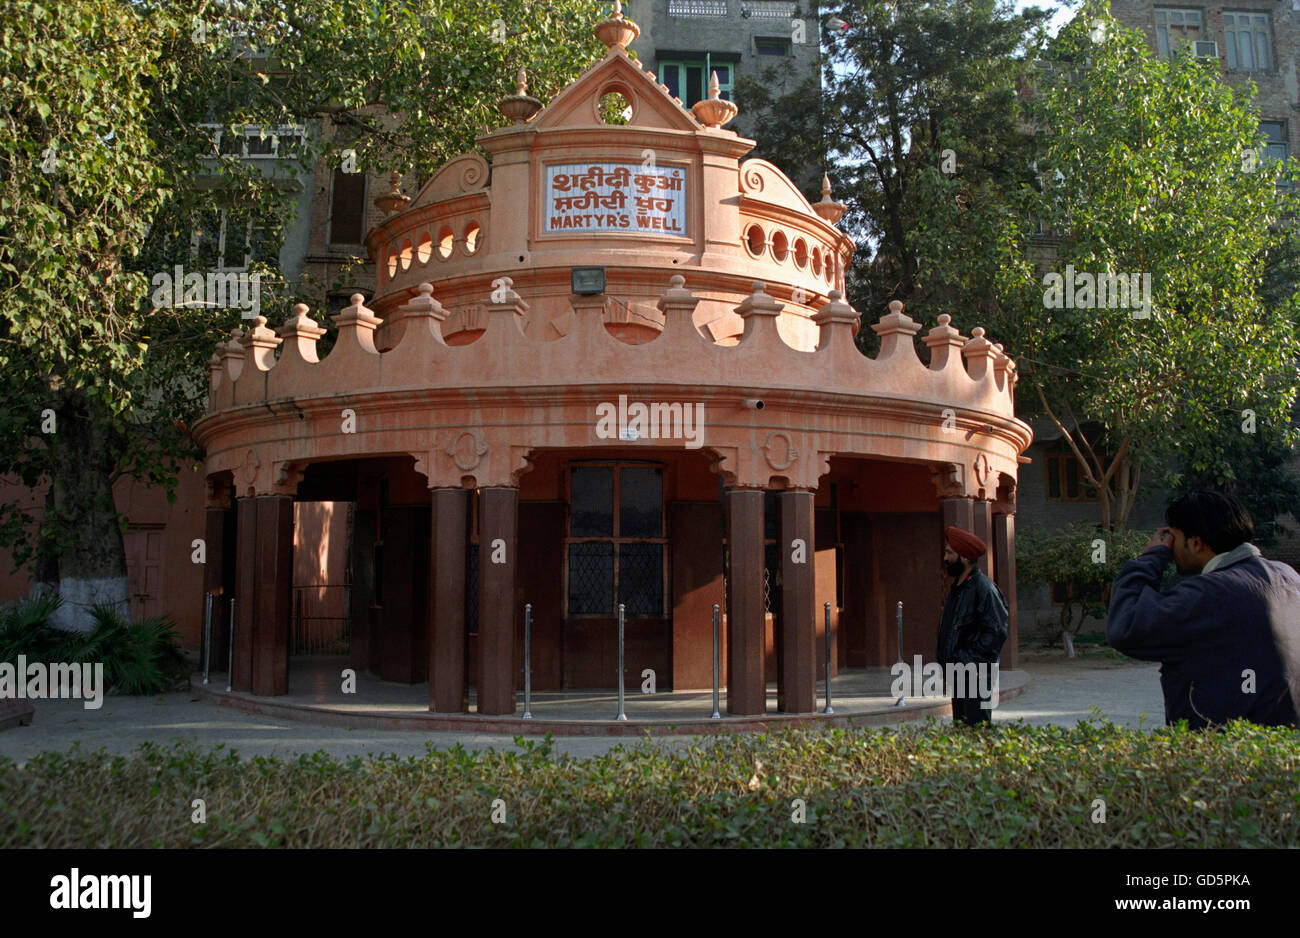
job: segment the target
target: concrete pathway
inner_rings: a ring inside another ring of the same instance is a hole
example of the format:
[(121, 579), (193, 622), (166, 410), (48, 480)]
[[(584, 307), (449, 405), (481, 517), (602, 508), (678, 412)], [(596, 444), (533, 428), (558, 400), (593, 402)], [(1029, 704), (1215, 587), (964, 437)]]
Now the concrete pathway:
[[(175, 692), (151, 698), (108, 697), (100, 710), (84, 710), (81, 701), (37, 701), (34, 724), (0, 732), (0, 757), (22, 762), (41, 752), (65, 752), (75, 743), (88, 750), (104, 749), (111, 754), (127, 754), (148, 740), (162, 744), (186, 738), (205, 748), (223, 745), (249, 757), (256, 755), (289, 756), (323, 749), (336, 757), (392, 752), (402, 757), (423, 755), (427, 744), (441, 750), (459, 743), (471, 751), (494, 747), (515, 748), (510, 736), (467, 732), (426, 733), (401, 730), (353, 730), (236, 712), (185, 692)], [(1021, 667), (1031, 679), (1025, 692), (994, 710), (995, 722), (1023, 719), (1030, 724), (1073, 726), (1095, 706), (1113, 722), (1131, 726), (1161, 727), (1164, 708), (1158, 682), (1158, 666), (1095, 656), (1068, 661), (1056, 654), (1022, 656)], [(556, 737), (555, 750), (579, 757), (597, 755), (635, 740), (603, 737)], [(681, 736), (656, 739), (656, 745), (679, 746), (702, 737)]]

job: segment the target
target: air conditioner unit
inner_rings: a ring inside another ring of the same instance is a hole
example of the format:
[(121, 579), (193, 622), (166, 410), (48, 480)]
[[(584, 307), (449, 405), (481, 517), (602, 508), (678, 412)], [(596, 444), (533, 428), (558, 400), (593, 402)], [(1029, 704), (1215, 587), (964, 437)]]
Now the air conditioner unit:
[(1194, 46), (1194, 55), (1197, 57), (1214, 58), (1218, 59), (1218, 50), (1216, 41), (1195, 41)]

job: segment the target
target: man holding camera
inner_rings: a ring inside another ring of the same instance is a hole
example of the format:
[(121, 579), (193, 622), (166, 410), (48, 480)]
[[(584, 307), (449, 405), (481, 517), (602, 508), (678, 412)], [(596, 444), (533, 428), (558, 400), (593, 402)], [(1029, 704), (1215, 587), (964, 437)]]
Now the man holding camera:
[[(1144, 553), (1125, 564), (1113, 585), (1106, 630), (1108, 644), (1132, 658), (1161, 662), (1161, 680), (1167, 725), (1184, 719), (1195, 730), (1239, 718), (1264, 725), (1297, 725), (1296, 701), (1300, 699), (1300, 576), (1289, 565), (1264, 559), (1252, 543), (1254, 524), (1236, 497), (1214, 492), (1193, 492), (1171, 503), (1166, 514), (1167, 526), (1156, 531)], [(1172, 560), (1187, 578), (1168, 591), (1159, 589), (1165, 568)]]

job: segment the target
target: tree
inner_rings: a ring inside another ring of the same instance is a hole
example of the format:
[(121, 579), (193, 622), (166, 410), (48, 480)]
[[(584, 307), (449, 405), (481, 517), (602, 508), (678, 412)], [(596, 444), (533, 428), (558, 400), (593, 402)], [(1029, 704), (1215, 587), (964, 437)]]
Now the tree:
[(1275, 186), (1276, 168), (1254, 165), (1259, 119), (1247, 96), (1222, 82), (1215, 66), (1184, 53), (1169, 60), (1150, 54), (1142, 33), (1121, 29), (1098, 2), (1090, 2), (1054, 41), (1032, 111), (1040, 145), (1040, 219), (1060, 237), (1054, 269), (1044, 277), (1041, 301), (1029, 305), (1012, 327), (1022, 381), (1064, 437), (1086, 483), (1099, 493), (1102, 527), (1124, 529), (1144, 472), (1161, 471), (1167, 484), (1178, 482), (1170, 467), (1185, 466), (1188, 472), (1229, 480), (1247, 416), (1259, 442), (1286, 448), (1294, 439), (1288, 418), (1296, 391), (1295, 282), (1272, 304), (1262, 300), (1266, 259), (1284, 237), (1276, 222), (1288, 210), (1289, 192)]
[[(353, 3), (348, 0), (235, 0), (223, 5), (204, 0), (12, 0), (0, 25), (0, 471), (30, 487), (50, 483), (40, 524), (11, 504), (0, 505), (0, 539), (21, 566), (35, 560), (35, 578), (67, 598), (60, 624), (88, 628), (87, 608), (96, 601), (126, 607), (125, 561), (111, 485), (126, 472), (172, 489), (184, 464), (199, 456), (184, 428), (203, 410), (203, 364), (218, 339), (241, 320), (231, 307), (207, 311), (152, 306), (151, 280), (180, 261), (193, 266), (187, 245), (196, 214), (218, 212), (262, 223), (269, 295), (263, 311), (284, 310), (296, 299), (275, 261), (285, 228), (293, 219), (293, 168), (340, 158), (326, 129), (347, 127), (358, 168), (389, 167), (427, 175), (450, 155), (470, 148), (476, 133), (501, 121), (491, 105), (512, 88), (519, 67), (529, 67), (532, 93), (544, 96), (571, 80), (601, 49), (591, 34), (593, 3), (570, 0), (533, 4), (529, 0)], [(217, 146), (207, 123), (226, 128), (227, 139), (242, 139), (243, 125), (308, 127), (300, 152), (266, 174)]]
[(1061, 637), (1068, 657), (1075, 657), (1074, 638), (1085, 616), (1104, 618), (1109, 601), (1111, 587), (1123, 564), (1145, 550), (1148, 535), (1136, 532), (1101, 531), (1094, 525), (1077, 522), (1052, 531), (1029, 529), (1021, 531), (1016, 553), (1018, 579), (1023, 584), (1043, 583), (1060, 589), (1062, 597), (1059, 624)]
[[(885, 4), (854, 0), (835, 13), (850, 26), (841, 32), (823, 27), (827, 51), (819, 109), (808, 105), (818, 97), (807, 87), (773, 101), (761, 83), (741, 83), (737, 96), (742, 107), (765, 115), (754, 122), (759, 154), (781, 165), (803, 165), (811, 153), (824, 154), (836, 197), (849, 207), (841, 225), (853, 235), (859, 247), (848, 277), (851, 301), (871, 319), (884, 312), (889, 300), (903, 300), (911, 317), (921, 319), (947, 311), (960, 324), (976, 313), (988, 318), (1023, 304), (1033, 283), (1026, 184), (1031, 178), (1032, 145), (1017, 94), (1041, 39), (1040, 27), (1049, 14), (1033, 7), (1018, 14), (992, 0), (899, 0)], [(858, 338), (870, 342), (875, 334), (864, 328)]]

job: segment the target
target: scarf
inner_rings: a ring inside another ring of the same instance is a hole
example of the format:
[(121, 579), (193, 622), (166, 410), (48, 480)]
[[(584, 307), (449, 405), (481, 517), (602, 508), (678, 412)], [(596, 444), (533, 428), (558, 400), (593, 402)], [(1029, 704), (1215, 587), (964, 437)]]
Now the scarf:
[(1200, 573), (1207, 574), (1217, 569), (1224, 568), (1232, 564), (1255, 557), (1261, 556), (1261, 551), (1250, 542), (1244, 542), (1232, 550), (1215, 555), (1205, 565)]

